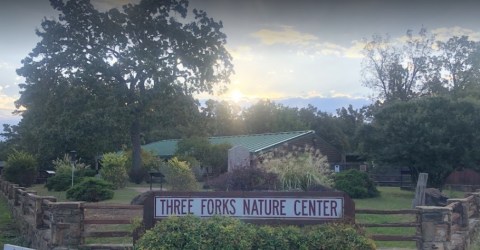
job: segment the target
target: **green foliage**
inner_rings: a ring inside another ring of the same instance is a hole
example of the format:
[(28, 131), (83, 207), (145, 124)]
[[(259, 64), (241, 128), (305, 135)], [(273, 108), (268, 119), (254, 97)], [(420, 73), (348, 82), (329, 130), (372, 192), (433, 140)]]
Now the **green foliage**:
[(345, 192), (352, 198), (367, 198), (376, 197), (380, 195), (376, 187), (374, 182), (370, 178), (366, 172), (359, 171), (355, 169), (351, 169), (346, 171), (335, 174), (334, 179), (334, 188)]
[(367, 125), (360, 131), (359, 135), (363, 152), (367, 153), (377, 164), (383, 164), (394, 167), (409, 167), (413, 175), (413, 180), (417, 179), (419, 172), (429, 173), (428, 185), (434, 187), (441, 187), (447, 177), (456, 166), (462, 166), (478, 170), (480, 158), (480, 130), (476, 124), (480, 124), (480, 101), (472, 99), (455, 99), (444, 97), (429, 97), (407, 102), (395, 103), (382, 107), (375, 115), (373, 122)]
[(24, 187), (30, 187), (35, 181), (37, 174), (37, 163), (35, 158), (30, 154), (26, 152), (14, 150), (11, 154), (9, 154), (4, 168), (2, 174), (6, 180), (20, 185)]
[[(53, 176), (48, 178), (45, 186), (48, 190), (59, 191), (65, 191), (72, 187), (72, 172), (71, 174), (72, 169), (71, 164), (68, 170), (66, 166), (68, 165), (61, 165), (65, 167), (59, 167), (60, 171)], [(79, 169), (74, 169), (74, 177), (73, 179), (74, 185), (79, 183), (86, 177), (93, 177), (96, 175), (96, 171), (92, 169), (86, 168)]]
[(25, 77), (26, 82), (20, 86), (22, 95), (17, 104), (25, 108), (20, 132), (25, 135), (23, 143), (33, 152), (37, 148), (49, 158), (65, 146), (76, 149), (91, 160), (97, 152), (109, 152), (125, 142), (126, 135), (130, 135), (131, 144), (134, 152), (133, 173), (141, 168), (140, 154), (141, 135), (146, 126), (151, 128), (160, 124), (144, 122), (152, 116), (156, 121), (161, 117), (165, 118), (164, 108), (158, 100), (166, 96), (170, 97), (183, 96), (193, 99), (192, 94), (200, 92), (212, 92), (217, 86), (222, 90), (233, 70), (231, 57), (225, 47), (227, 37), (222, 31), (222, 24), (207, 15), (203, 10), (188, 10), (188, 1), (170, 0), (160, 2), (143, 0), (136, 3), (126, 5), (121, 9), (97, 10), (90, 1), (51, 1), (51, 5), (58, 14), (59, 18), (43, 19), (37, 33), (41, 40), (24, 61), (22, 67), (17, 71), (20, 76)]
[(18, 221), (15, 221), (11, 211), (8, 205), (8, 201), (2, 196), (0, 196), (0, 246), (4, 246), (6, 248), (3, 244), (10, 244), (12, 245), (28, 247), (29, 245), (28, 239), (26, 235), (20, 230)]
[(77, 170), (85, 170), (90, 169), (90, 166), (80, 162), (77, 160), (74, 162), (72, 162), (71, 158), (68, 154), (64, 154), (64, 158), (58, 158), (52, 161), (54, 168), (56, 174), (71, 174), (72, 168), (72, 163), (74, 166), (76, 171)]
[(332, 224), (313, 226), (303, 228), (291, 226), (258, 226), (241, 222), (240, 220), (228, 217), (214, 217), (210, 219), (202, 219), (192, 216), (187, 216), (183, 217), (172, 217), (165, 219), (160, 222), (152, 229), (147, 231), (139, 241), (135, 244), (136, 249), (195, 249), (357, 249), (366, 250), (375, 249), (375, 245), (372, 240), (368, 239), (352, 226), (340, 224)]
[(167, 162), (169, 163), (162, 165), (161, 172), (165, 174), (165, 179), (169, 186), (172, 191), (195, 191), (199, 189), (199, 186), (197, 182), (194, 174), (189, 166), (187, 162), (178, 160), (175, 156)]
[(372, 250), (376, 249), (375, 243), (370, 239), (362, 235), (360, 231), (352, 226), (344, 224), (326, 224), (318, 226), (312, 226), (305, 229), (306, 233), (303, 239), (305, 243), (307, 249), (345, 249)]
[(268, 100), (262, 100), (244, 110), (243, 116), (247, 133), (253, 134), (266, 133), (290, 131), (308, 130), (308, 125), (299, 118), (298, 109), (284, 106)]
[(161, 160), (157, 158), (154, 154), (146, 150), (142, 150), (141, 153), (142, 164), (140, 168), (137, 172), (134, 172), (132, 168), (133, 166), (133, 155), (132, 150), (127, 150), (123, 153), (126, 155), (126, 167), (128, 171), (129, 180), (137, 184), (139, 184), (144, 181), (149, 180), (149, 174), (148, 176), (149, 171), (154, 171), (159, 169), (161, 165)]
[(112, 199), (114, 194), (112, 184), (100, 179), (92, 177), (85, 178), (79, 183), (75, 185), (71, 188), (67, 190), (66, 195), (67, 199), (72, 200), (79, 201), (96, 202), (105, 200)]
[[(277, 174), (280, 184), (280, 189), (285, 190), (291, 190), (300, 189), (306, 191), (318, 185), (328, 187), (332, 186), (332, 172), (326, 160), (326, 157), (322, 156), (319, 152), (311, 152), (308, 148), (305, 152), (296, 151), (292, 152), (275, 152), (265, 155), (262, 165), (267, 171)], [(279, 154), (278, 156), (274, 154)]]
[(209, 180), (207, 184), (216, 190), (227, 191), (243, 191), (266, 190), (275, 190), (278, 185), (278, 181), (277, 174), (268, 172), (263, 168), (255, 167), (247, 167), (243, 168), (237, 168), (229, 172), (223, 174), (211, 180)]
[[(47, 179), (45, 186), (50, 192), (50, 190), (57, 191), (65, 191), (71, 188), (72, 181), (72, 177), (71, 174), (65, 173), (59, 173)], [(74, 184), (78, 184), (82, 179), (77, 176), (74, 179)]]
[(299, 227), (291, 226), (279, 226), (275, 227), (267, 226), (256, 227), (256, 236), (253, 241), (253, 245), (252, 249), (300, 249), (304, 248), (305, 242), (302, 242), (303, 236), (302, 237), (303, 232)]
[(203, 168), (208, 168), (211, 174), (218, 175), (227, 171), (228, 165), (228, 150), (232, 146), (228, 144), (211, 144), (207, 138), (201, 137), (191, 137), (193, 138), (184, 139), (178, 142), (177, 149), (175, 154), (181, 157), (194, 157), (200, 163)]
[(112, 153), (108, 153), (103, 155), (102, 162), (101, 160), (102, 167), (100, 170), (100, 174), (103, 179), (113, 184), (114, 188), (117, 189), (125, 187), (128, 180), (127, 167), (126, 168), (127, 157), (123, 154)]

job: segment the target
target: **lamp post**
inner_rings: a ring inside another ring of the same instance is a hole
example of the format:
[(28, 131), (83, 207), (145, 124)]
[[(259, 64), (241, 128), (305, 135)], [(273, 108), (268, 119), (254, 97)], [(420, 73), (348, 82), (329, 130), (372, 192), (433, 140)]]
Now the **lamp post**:
[(75, 150), (71, 150), (73, 151), (70, 151), (70, 159), (72, 167), (72, 174), (71, 185), (73, 188), (74, 180), (74, 173), (76, 158), (77, 152)]

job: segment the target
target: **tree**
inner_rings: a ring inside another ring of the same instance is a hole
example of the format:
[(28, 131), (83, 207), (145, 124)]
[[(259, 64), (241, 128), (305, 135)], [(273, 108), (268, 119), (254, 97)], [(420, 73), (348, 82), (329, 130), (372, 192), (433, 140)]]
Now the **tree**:
[[(229, 53), (225, 50), (226, 36), (221, 32), (222, 23), (209, 18), (205, 12), (200, 10), (193, 10), (193, 17), (188, 16), (188, 0), (167, 0), (163, 1), (143, 0), (136, 4), (123, 5), (123, 10), (113, 9), (103, 12), (96, 10), (89, 0), (49, 0), (54, 9), (60, 12), (58, 20), (45, 19), (36, 34), (42, 39), (23, 62), (23, 67), (18, 70), (18, 74), (26, 78), (26, 83), (21, 86), (23, 93), (16, 106), (27, 108), (22, 117), (36, 116), (34, 105), (46, 97), (58, 88), (78, 88), (94, 96), (99, 92), (108, 94), (114, 108), (126, 119), (133, 153), (133, 171), (140, 174), (141, 158), (140, 153), (142, 124), (149, 110), (157, 109), (155, 100), (167, 93), (181, 93), (189, 97), (198, 92), (212, 92), (215, 85), (222, 87), (233, 70)], [(43, 89), (38, 92), (32, 89)]]
[(206, 137), (192, 137), (180, 140), (177, 145), (176, 155), (182, 157), (192, 157), (196, 160), (200, 162), (202, 167), (204, 167), (211, 170), (211, 173), (217, 176), (222, 173), (226, 172), (228, 167), (228, 151), (232, 146), (228, 144), (224, 143), (220, 144), (211, 144)]
[(480, 157), (480, 129), (477, 125), (480, 121), (480, 104), (477, 100), (465, 99), (456, 100), (445, 97), (425, 97), (418, 100), (406, 102), (398, 102), (382, 107), (371, 124), (367, 124), (360, 132), (362, 140), (361, 147), (366, 154), (378, 164), (386, 164), (393, 167), (409, 167), (415, 181), (421, 171), (429, 174), (428, 182), (432, 186), (441, 187), (449, 174), (457, 167), (469, 167), (477, 170)]
[(480, 78), (480, 62), (478, 58), (480, 52), (479, 48), (479, 44), (473, 41), (469, 40), (468, 36), (463, 36), (459, 37), (455, 36), (445, 41), (436, 41), (437, 55), (432, 56), (432, 68), (430, 73), (431, 75), (428, 84), (431, 93), (436, 94), (443, 94), (448, 91), (458, 92), (464, 90), (470, 85), (478, 85)]
[(205, 117), (207, 130), (209, 131), (209, 135), (216, 136), (222, 136), (244, 134), (245, 132), (244, 123), (241, 117), (241, 109), (239, 106), (226, 101), (216, 101), (211, 99), (206, 101), (205, 106), (202, 110), (202, 112)]
[(246, 131), (251, 134), (268, 133), (281, 132), (299, 130), (304, 130), (308, 129), (307, 125), (299, 120), (299, 114), (297, 108), (286, 107), (280, 104), (277, 104), (269, 100), (261, 100), (243, 111), (242, 115), (245, 122)]
[(349, 105), (347, 108), (343, 107), (337, 110), (336, 120), (339, 128), (340, 127), (343, 133), (346, 137), (348, 144), (343, 148), (347, 149), (344, 151), (355, 151), (357, 148), (356, 134), (358, 129), (364, 124), (365, 119), (365, 115), (367, 107), (363, 107), (362, 109), (354, 109), (352, 105)]
[(422, 28), (416, 37), (411, 30), (407, 31), (405, 44), (401, 47), (393, 41), (387, 36), (374, 35), (371, 40), (367, 42), (363, 52), (365, 56), (363, 63), (363, 85), (379, 92), (377, 98), (388, 102), (398, 100), (404, 101), (409, 100), (421, 94), (424, 80), (428, 67), (428, 59), (432, 52), (433, 36), (430, 36), (425, 28)]

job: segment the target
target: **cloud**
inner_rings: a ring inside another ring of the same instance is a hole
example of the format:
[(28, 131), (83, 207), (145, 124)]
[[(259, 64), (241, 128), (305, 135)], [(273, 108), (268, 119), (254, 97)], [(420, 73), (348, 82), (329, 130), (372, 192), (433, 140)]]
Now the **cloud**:
[(434, 29), (433, 28), (432, 33), (436, 35), (436, 39), (442, 41), (446, 41), (452, 37), (454, 36), (458, 36), (459, 37), (465, 35), (469, 37), (469, 40), (476, 41), (480, 41), (480, 32), (476, 31), (470, 29), (457, 26), (453, 26), (455, 27), (447, 27)]
[(363, 56), (362, 52), (365, 47), (366, 43), (362, 41), (355, 40), (353, 41), (352, 42), (352, 46), (349, 47), (344, 51), (343, 56), (347, 58), (363, 58)]
[(252, 33), (252, 37), (253, 36), (259, 39), (262, 43), (267, 45), (280, 44), (285, 44), (289, 45), (293, 44), (298, 45), (306, 45), (313, 41), (318, 40), (318, 38), (312, 34), (304, 33), (294, 30), (294, 28), (290, 26), (282, 26), (282, 30), (278, 31), (266, 29), (262, 29)]
[(10, 70), (15, 68), (14, 65), (10, 64), (6, 62), (0, 62), (0, 70), (6, 69)]
[[(8, 96), (4, 94), (0, 94), (0, 110), (2, 110), (6, 112), (13, 112), (15, 109), (14, 100), (15, 102), (18, 98), (19, 97), (9, 96)], [(1, 88), (0, 90), (1, 92)]]
[(243, 61), (250, 62), (255, 60), (256, 58), (255, 54), (252, 52), (252, 48), (249, 46), (238, 46), (236, 47), (227, 47), (228, 52), (229, 52), (235, 61)]
[[(351, 46), (347, 47), (334, 43), (328, 41), (320, 42), (318, 37), (312, 34), (306, 33), (302, 33), (289, 26), (283, 26), (281, 31), (262, 29), (251, 34), (258, 39), (265, 45), (273, 45), (278, 44), (298, 46), (296, 55), (312, 57), (314, 55), (333, 56), (349, 58), (363, 58), (362, 51), (366, 43), (356, 40), (351, 41)], [(249, 50), (247, 51), (241, 51), (240, 57), (245, 58), (245, 52), (252, 52)]]
[(92, 3), (95, 7), (96, 8), (102, 10), (108, 10), (112, 8), (119, 8), (126, 4), (131, 3), (135, 4), (141, 1), (139, 0), (93, 0)]

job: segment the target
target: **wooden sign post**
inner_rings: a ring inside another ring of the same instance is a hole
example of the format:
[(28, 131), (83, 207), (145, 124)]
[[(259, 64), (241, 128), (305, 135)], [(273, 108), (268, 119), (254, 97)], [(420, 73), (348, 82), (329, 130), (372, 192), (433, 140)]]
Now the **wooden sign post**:
[(413, 200), (412, 204), (412, 208), (414, 208), (418, 206), (422, 206), (425, 205), (425, 191), (428, 179), (428, 174), (426, 173), (420, 173), (419, 176), (417, 183), (414, 200)]

